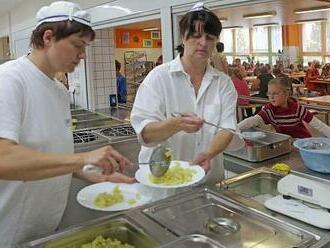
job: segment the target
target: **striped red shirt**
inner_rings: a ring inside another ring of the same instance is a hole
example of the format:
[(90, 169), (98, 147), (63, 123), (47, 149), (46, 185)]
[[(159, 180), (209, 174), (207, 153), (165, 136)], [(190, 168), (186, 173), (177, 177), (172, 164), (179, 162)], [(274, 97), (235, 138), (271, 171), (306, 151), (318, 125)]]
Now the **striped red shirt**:
[(305, 122), (309, 123), (313, 119), (313, 114), (304, 107), (300, 105), (297, 101), (293, 99), (288, 99), (288, 107), (286, 108), (275, 106), (269, 103), (263, 106), (262, 110), (258, 112), (258, 115), (261, 116), (265, 124), (271, 124), (275, 128), (276, 132), (286, 134), (291, 136), (294, 138), (304, 138), (311, 137), (311, 134), (307, 128), (304, 123)]

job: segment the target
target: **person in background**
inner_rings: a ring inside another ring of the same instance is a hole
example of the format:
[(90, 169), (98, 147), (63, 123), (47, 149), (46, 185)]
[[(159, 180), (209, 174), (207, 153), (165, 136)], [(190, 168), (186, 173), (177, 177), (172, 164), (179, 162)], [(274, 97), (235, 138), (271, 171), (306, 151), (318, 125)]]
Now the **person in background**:
[(329, 64), (325, 64), (322, 70), (321, 77), (323, 79), (325, 79), (330, 78), (330, 64), (328, 63)]
[(284, 77), (288, 77), (286, 74), (282, 73), (280, 69), (278, 68), (274, 68), (273, 71), (273, 76), (274, 74), (275, 78)]
[[(84, 179), (94, 182), (108, 181), (119, 182), (134, 182), (134, 178), (121, 176), (114, 170), (123, 170), (130, 162), (110, 146), (106, 146), (90, 152), (74, 154), (73, 137), (71, 126), (71, 117), (68, 92), (63, 85), (54, 79), (56, 72), (73, 72), (81, 59), (85, 59), (86, 55), (85, 48), (94, 40), (95, 34), (91, 27), (90, 15), (71, 2), (58, 1), (41, 8), (37, 14), (37, 24), (32, 33), (31, 40), (32, 50), (30, 54), (0, 65), (0, 218), (0, 248), (11, 248), (24, 241), (33, 239), (42, 235), (47, 235), (55, 231), (62, 217), (66, 204), (70, 187), (72, 173)], [(87, 164), (95, 165), (104, 169), (104, 174), (92, 176), (83, 174), (82, 167)]]
[[(228, 75), (231, 76), (232, 81), (238, 94), (238, 96), (250, 96), (250, 91), (247, 83), (246, 80), (243, 79), (240, 69), (236, 67), (230, 69)], [(249, 100), (247, 99), (238, 99), (237, 101), (238, 105), (242, 106), (246, 106), (249, 105)], [(244, 118), (249, 117), (253, 115), (252, 110), (252, 108), (247, 108), (245, 109), (246, 113), (246, 117), (245, 115)]]
[(272, 74), (270, 73), (269, 68), (271, 67), (263, 66), (260, 70), (260, 74), (254, 82), (254, 83), (252, 86), (252, 90), (259, 90), (259, 93), (253, 96), (257, 97), (266, 98), (267, 98), (267, 94), (268, 84), (270, 80), (274, 78)]
[(306, 87), (310, 92), (314, 91), (318, 91), (318, 85), (310, 81), (318, 79), (320, 76), (320, 74), (318, 68), (316, 68), (316, 62), (315, 62), (308, 64), (310, 65), (307, 70), (304, 82)]
[(156, 64), (155, 62), (155, 66), (157, 66), (163, 64), (163, 55), (160, 55), (157, 59)]
[(223, 53), (224, 49), (224, 44), (221, 42), (217, 42), (216, 47), (210, 58), (210, 63), (213, 67), (219, 71), (223, 72), (226, 74), (228, 74), (228, 63), (226, 57)]
[(268, 85), (268, 95), (270, 103), (264, 105), (261, 111), (259, 111), (257, 115), (248, 118), (239, 123), (238, 125), (241, 130), (247, 129), (253, 127), (258, 127), (267, 124), (271, 124), (277, 132), (289, 135), (295, 138), (304, 138), (311, 137), (311, 133), (307, 128), (305, 124), (308, 123), (308, 125), (316, 129), (328, 137), (330, 137), (330, 127), (325, 124), (315, 117), (311, 112), (301, 105), (293, 98), (290, 97), (292, 90), (291, 82), (288, 77), (279, 77), (271, 80)]
[(233, 65), (236, 67), (237, 67), (241, 70), (241, 74), (244, 79), (247, 75), (247, 73), (244, 67), (241, 63), (241, 62), (240, 58), (236, 58), (234, 61)]
[(118, 103), (126, 103), (127, 99), (127, 83), (126, 78), (122, 75), (120, 71), (121, 69), (121, 63), (117, 60), (115, 60), (116, 74), (117, 91)]
[[(232, 140), (233, 135), (229, 130), (215, 128), (204, 123), (204, 119), (225, 128), (236, 129), (236, 111), (237, 93), (230, 78), (209, 65), (209, 59), (214, 49), (222, 28), (220, 21), (215, 14), (203, 6), (203, 3), (197, 3), (192, 9), (183, 16), (179, 23), (179, 27), (182, 44), (178, 46), (179, 55), (173, 60), (156, 67), (148, 74), (139, 88), (135, 100), (131, 114), (131, 121), (142, 147), (139, 156), (139, 162), (148, 161), (153, 151), (158, 145), (164, 142), (168, 143), (174, 152), (176, 160), (189, 161), (193, 164), (201, 165), (207, 172), (203, 182), (211, 184), (218, 182), (222, 179), (224, 174), (222, 153)], [(173, 112), (180, 112), (181, 116), (171, 117)]]

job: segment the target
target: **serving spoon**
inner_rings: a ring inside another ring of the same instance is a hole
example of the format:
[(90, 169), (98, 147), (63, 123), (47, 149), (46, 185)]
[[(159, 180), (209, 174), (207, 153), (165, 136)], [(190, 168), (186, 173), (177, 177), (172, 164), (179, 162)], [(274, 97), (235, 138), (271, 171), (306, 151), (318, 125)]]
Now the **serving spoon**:
[[(167, 171), (173, 158), (173, 156), (172, 155), (168, 156), (169, 151), (170, 153), (170, 148), (166, 147), (162, 145), (158, 145), (153, 151), (150, 158), (149, 162), (143, 162), (134, 164), (137, 165), (149, 165), (149, 168), (152, 175), (156, 177), (160, 177), (164, 175)], [(83, 167), (83, 172), (88, 173), (99, 173), (97, 174), (103, 173), (103, 169), (99, 167), (94, 165), (88, 164)]]

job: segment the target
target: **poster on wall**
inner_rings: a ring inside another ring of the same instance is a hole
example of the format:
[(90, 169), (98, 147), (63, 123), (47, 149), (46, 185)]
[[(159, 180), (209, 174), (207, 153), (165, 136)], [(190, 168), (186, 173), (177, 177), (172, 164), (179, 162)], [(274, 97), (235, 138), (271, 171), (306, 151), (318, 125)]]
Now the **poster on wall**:
[(129, 44), (129, 32), (123, 32), (121, 38), (122, 44)]

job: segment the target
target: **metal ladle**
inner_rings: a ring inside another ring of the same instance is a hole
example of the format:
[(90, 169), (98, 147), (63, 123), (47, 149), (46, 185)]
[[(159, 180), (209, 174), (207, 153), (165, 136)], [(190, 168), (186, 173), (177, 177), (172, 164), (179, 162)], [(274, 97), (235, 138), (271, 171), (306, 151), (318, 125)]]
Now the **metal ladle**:
[[(204, 120), (203, 124), (204, 123), (214, 127), (219, 128), (217, 129), (227, 130), (232, 133), (239, 136), (239, 137), (244, 138), (242, 134), (232, 129), (223, 127), (220, 126), (210, 122)], [(182, 114), (178, 112), (174, 112), (170, 115), (173, 117), (183, 117), (183, 114)]]
[[(162, 176), (166, 173), (169, 168), (170, 164), (172, 160), (172, 155), (170, 158), (166, 156), (166, 152), (167, 153), (169, 148), (166, 147), (162, 145), (158, 145), (154, 150), (151, 155), (150, 160), (149, 162), (143, 162), (134, 164), (137, 165), (145, 165), (149, 164), (150, 171), (154, 177), (160, 177)], [(84, 173), (103, 173), (103, 169), (97, 166), (91, 165), (85, 165), (83, 169)]]

